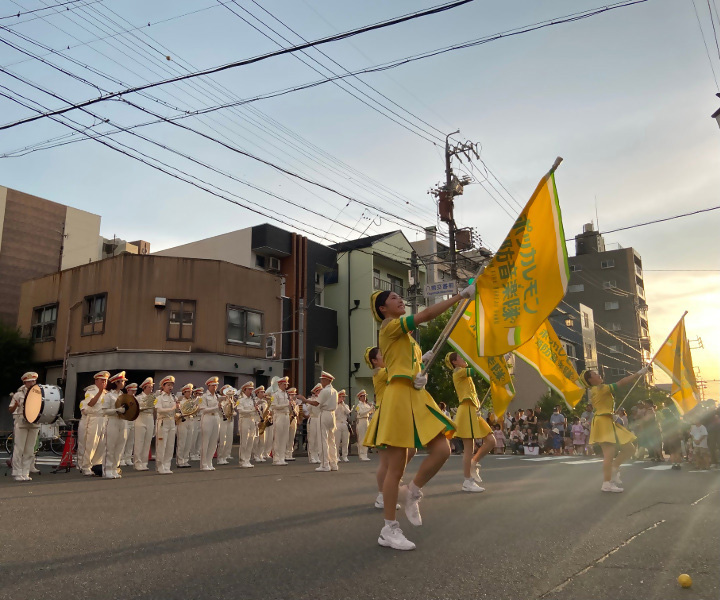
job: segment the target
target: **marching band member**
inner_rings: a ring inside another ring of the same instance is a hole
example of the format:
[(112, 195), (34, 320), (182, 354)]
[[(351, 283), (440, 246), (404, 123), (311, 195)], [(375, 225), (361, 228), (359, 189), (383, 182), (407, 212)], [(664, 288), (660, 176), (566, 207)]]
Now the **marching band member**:
[(288, 464), (285, 459), (288, 443), (290, 400), (287, 391), (289, 381), (289, 377), (282, 377), (277, 382), (278, 391), (272, 395), (271, 410), (273, 422), (273, 442), (272, 447), (273, 465), (278, 466), (285, 466)]
[[(262, 454), (265, 459), (269, 460), (272, 456), (273, 445), (275, 429), (274, 428), (274, 423), (272, 417), (272, 410), (270, 410), (270, 418), (268, 423), (266, 424), (264, 434), (264, 441)], [(268, 403), (268, 406), (271, 406), (269, 401), (270, 397), (269, 393), (265, 391), (265, 398)]]
[(38, 376), (36, 372), (27, 372), (21, 378), (23, 385), (13, 394), (8, 411), (13, 415), (14, 425), (14, 443), (12, 461), (12, 475), (16, 481), (31, 481), (30, 470), (34, 463), (34, 450), (40, 427), (27, 421), (24, 416), (24, 401), (27, 393), (36, 383)]
[(175, 446), (176, 429), (175, 416), (177, 406), (175, 398), (172, 393), (175, 380), (174, 376), (168, 375), (159, 382), (160, 392), (157, 397), (155, 406), (157, 415), (156, 430), (156, 473), (161, 474), (172, 474), (171, 463)]
[(253, 394), (254, 383), (248, 380), (241, 388), (240, 394), (237, 405), (237, 409), (239, 417), (239, 434), (240, 438), (239, 451), (240, 466), (243, 468), (252, 468), (255, 466), (251, 462), (253, 444), (257, 431), (257, 424), (260, 420), (254, 403)]
[(305, 399), (303, 403), (309, 407), (307, 427), (307, 438), (308, 456), (310, 464), (320, 464), (320, 452), (321, 448), (320, 441), (320, 416), (321, 412), (318, 406), (317, 396), (323, 386), (319, 383), (312, 388), (310, 398)]
[(140, 471), (149, 471), (148, 462), (151, 444), (154, 433), (154, 409), (155, 399), (153, 396), (154, 383), (153, 378), (148, 377), (139, 385), (142, 391), (137, 397), (140, 408), (140, 412), (138, 417), (134, 422), (135, 426), (134, 431), (133, 462), (135, 470)]
[(211, 471), (216, 469), (212, 464), (212, 458), (217, 449), (218, 441), (220, 430), (220, 412), (219, 401), (216, 393), (219, 383), (219, 377), (213, 376), (206, 381), (207, 390), (202, 397), (199, 411), (201, 415), (202, 440), (201, 451), (201, 470), (206, 471)]
[(103, 399), (103, 412), (106, 416), (105, 433), (106, 440), (105, 455), (103, 463), (103, 478), (115, 479), (120, 478), (119, 465), (127, 437), (127, 431), (124, 420), (118, 415), (126, 411), (124, 407), (116, 408), (116, 401), (121, 394), (126, 382), (125, 371), (121, 371), (109, 378), (108, 383), (110, 388)]
[[(132, 466), (133, 462), (132, 460), (134, 441), (134, 429), (135, 421), (125, 421), (127, 432), (126, 442), (121, 457), (120, 466)], [(125, 392), (135, 398), (138, 386), (136, 383), (130, 383), (125, 386)]]
[(297, 431), (297, 427), (299, 415), (299, 408), (296, 401), (297, 397), (297, 388), (291, 388), (287, 390), (290, 404), (289, 407), (289, 421), (287, 446), (285, 456), (285, 461), (293, 461), (297, 460), (293, 456), (295, 439)]
[[(224, 385), (220, 391), (220, 414), (221, 418), (218, 447), (217, 452), (217, 465), (223, 465), (228, 464), (231, 457), (233, 437), (234, 421), (234, 402), (233, 397), (236, 392), (232, 386), (228, 385)], [(231, 413), (230, 417), (226, 417), (225, 410)]]
[(422, 374), (422, 352), (411, 334), (416, 327), (435, 318), (462, 299), (475, 296), (474, 283), (450, 298), (432, 305), (417, 314), (405, 316), (405, 304), (397, 293), (389, 291), (377, 291), (372, 294), (370, 304), (375, 319), (380, 322), (379, 344), (388, 372), (388, 382), (381, 405), (363, 443), (372, 447), (386, 446), (388, 469), (383, 486), (385, 522), (378, 539), (379, 545), (400, 550), (412, 550), (416, 546), (404, 536), (396, 519), (396, 505), (400, 484), (407, 462), (408, 448), (426, 447), (428, 453), (409, 486), (405, 486), (405, 513), (412, 525), (422, 525), (419, 503), (423, 496), (422, 489), (440, 469), (450, 456), (450, 447), (447, 439), (455, 430), (455, 424), (444, 415), (425, 388), (427, 376)]
[[(456, 431), (454, 437), (461, 439), (463, 444), (463, 461), (464, 481), (460, 490), (467, 492), (482, 492), (486, 489), (478, 485), (480, 480), (479, 469), (479, 461), (495, 447), (495, 440), (492, 429), (484, 419), (477, 414), (480, 406), (474, 382), (472, 378), (472, 370), (462, 356), (455, 352), (449, 352), (445, 358), (445, 365), (453, 374), (453, 383), (460, 403), (455, 417)], [(483, 438), (483, 444), (473, 456), (475, 439)]]
[[(82, 474), (82, 469), (81, 464), (85, 449), (85, 441), (87, 418), (88, 418), (84, 409), (86, 401), (83, 395), (83, 399), (79, 402), (79, 407), (81, 415), (78, 425), (76, 458), (76, 467)], [(88, 390), (85, 387), (83, 394)]]
[(337, 392), (332, 386), (333, 376), (327, 372), (323, 371), (320, 376), (322, 389), (318, 394), (318, 407), (321, 411), (320, 421), (321, 465), (314, 470), (321, 472), (332, 471), (337, 471), (338, 467), (337, 450), (335, 442), (335, 431), (336, 427), (335, 418), (335, 412), (338, 403)]
[[(177, 424), (177, 441), (176, 468), (190, 468), (190, 447), (194, 425), (194, 415), (190, 416), (183, 416), (181, 412), (179, 420)], [(177, 399), (179, 403), (192, 399), (193, 395), (193, 383), (188, 383), (181, 388), (181, 392)]]
[[(190, 461), (200, 461), (201, 447), (202, 436), (201, 435), (201, 430), (200, 415), (196, 414), (192, 421), (192, 434), (190, 445)], [(203, 387), (196, 387), (193, 391), (193, 398), (195, 398), (199, 401), (205, 391)]]
[(338, 405), (335, 411), (336, 427), (335, 435), (336, 451), (339, 459), (345, 462), (349, 462), (348, 456), (349, 444), (348, 415), (352, 412), (345, 403), (346, 393), (344, 389), (338, 392)]
[(94, 375), (95, 384), (85, 389), (84, 411), (87, 417), (84, 440), (84, 449), (81, 466), (83, 475), (88, 476), (93, 476), (92, 466), (102, 464), (105, 450), (104, 426), (105, 418), (102, 411), (104, 398), (106, 394), (107, 382), (110, 376), (109, 372), (101, 371)]
[(361, 390), (356, 396), (358, 402), (354, 408), (357, 417), (356, 426), (358, 454), (360, 461), (371, 461), (368, 457), (368, 448), (362, 444), (368, 427), (369, 420), (374, 410), (373, 406), (367, 402), (368, 398), (366, 390)]
[[(253, 459), (257, 462), (265, 462), (265, 457), (264, 453), (265, 449), (265, 444), (266, 432), (261, 433), (258, 431), (253, 444)], [(258, 386), (255, 390), (255, 406), (259, 417), (258, 422), (259, 423), (265, 410), (267, 407), (267, 401), (265, 397), (265, 386)]]

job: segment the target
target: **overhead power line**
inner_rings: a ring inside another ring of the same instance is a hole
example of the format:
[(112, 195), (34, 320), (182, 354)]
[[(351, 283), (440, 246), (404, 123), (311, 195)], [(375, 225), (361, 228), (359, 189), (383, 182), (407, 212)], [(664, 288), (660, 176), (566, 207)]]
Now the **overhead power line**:
[[(10, 19), (14, 18), (18, 18), (23, 15), (32, 14), (43, 11), (51, 9), (56, 9), (60, 7), (68, 5), (75, 4), (83, 0), (69, 0), (67, 1), (58, 3), (53, 5), (35, 9), (31, 10), (21, 11), (14, 14), (4, 16), (0, 16), (0, 20)], [(94, 0), (97, 2), (103, 0)]]

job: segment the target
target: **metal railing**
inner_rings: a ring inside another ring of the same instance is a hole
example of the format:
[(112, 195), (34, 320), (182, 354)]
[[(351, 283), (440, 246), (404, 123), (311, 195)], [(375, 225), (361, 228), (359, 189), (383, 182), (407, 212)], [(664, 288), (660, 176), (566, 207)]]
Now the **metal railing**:
[(401, 296), (404, 296), (405, 290), (403, 286), (381, 278), (374, 274), (373, 279), (373, 285), (375, 290), (388, 291), (392, 291), (396, 293)]

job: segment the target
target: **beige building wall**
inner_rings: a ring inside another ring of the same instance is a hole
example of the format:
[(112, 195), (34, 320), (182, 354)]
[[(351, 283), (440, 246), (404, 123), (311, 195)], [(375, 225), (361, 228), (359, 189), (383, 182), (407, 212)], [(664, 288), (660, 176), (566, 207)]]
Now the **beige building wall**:
[(2, 241), (3, 229), (2, 224), (4, 221), (7, 193), (8, 189), (4, 186), (0, 186), (0, 253), (2, 250)]
[(97, 239), (100, 233), (101, 216), (71, 207), (67, 207), (65, 221), (63, 249), (61, 265), (62, 270), (73, 268), (99, 259), (98, 244)]
[(255, 269), (255, 256), (251, 250), (252, 244), (252, 227), (243, 229), (155, 252), (152, 254), (158, 256), (169, 256), (220, 260)]

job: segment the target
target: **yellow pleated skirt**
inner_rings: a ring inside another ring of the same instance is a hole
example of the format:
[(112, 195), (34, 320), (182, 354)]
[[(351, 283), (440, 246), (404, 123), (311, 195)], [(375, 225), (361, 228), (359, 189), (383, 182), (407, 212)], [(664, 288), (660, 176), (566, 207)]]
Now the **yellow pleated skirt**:
[(595, 415), (592, 420), (589, 444), (594, 444), (609, 443), (621, 445), (633, 442), (637, 439), (633, 433), (621, 425), (615, 422), (613, 416), (608, 414)]
[(455, 438), (470, 439), (481, 439), (492, 433), (492, 429), (489, 425), (483, 418), (476, 415), (476, 406), (469, 400), (465, 400), (460, 404), (455, 417), (456, 430), (454, 436)]
[(411, 380), (396, 378), (389, 383), (385, 391), (381, 405), (375, 412), (367, 430), (363, 445), (370, 447), (387, 446), (410, 448), (422, 448), (441, 433), (451, 439), (455, 430), (454, 422), (443, 414), (430, 394), (425, 390), (415, 390)]

